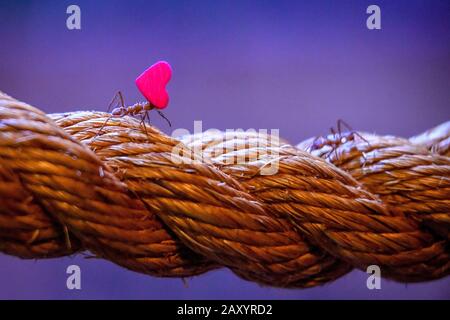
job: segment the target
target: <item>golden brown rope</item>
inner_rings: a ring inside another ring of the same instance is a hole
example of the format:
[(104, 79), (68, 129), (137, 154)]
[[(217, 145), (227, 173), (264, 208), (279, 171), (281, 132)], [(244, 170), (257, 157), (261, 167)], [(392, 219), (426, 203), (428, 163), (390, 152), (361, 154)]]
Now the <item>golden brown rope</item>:
[[(47, 115), (28, 105), (0, 93), (0, 251), (24, 258), (40, 258), (62, 256), (85, 250), (132, 270), (159, 276), (182, 277), (196, 275), (221, 266), (226, 266), (245, 279), (272, 286), (291, 287), (310, 287), (331, 281), (345, 274), (354, 267), (364, 269), (373, 263), (380, 266), (384, 276), (401, 281), (422, 281), (445, 277), (450, 271), (449, 244), (450, 158), (432, 153), (443, 148), (432, 147), (446, 140), (445, 134), (433, 135), (433, 142), (364, 135), (365, 139), (355, 138), (339, 144), (331, 153), (326, 147), (312, 151), (317, 157), (300, 149), (311, 149), (312, 139), (296, 148), (283, 141), (248, 133), (226, 134), (222, 132), (187, 136), (179, 140), (169, 137), (148, 125), (145, 131), (139, 120), (128, 117), (111, 118), (99, 134), (108, 114), (97, 112), (81, 112)], [(265, 175), (262, 170), (275, 163), (280, 166), (275, 174)], [(182, 151), (176, 157), (172, 154), (176, 146)]]

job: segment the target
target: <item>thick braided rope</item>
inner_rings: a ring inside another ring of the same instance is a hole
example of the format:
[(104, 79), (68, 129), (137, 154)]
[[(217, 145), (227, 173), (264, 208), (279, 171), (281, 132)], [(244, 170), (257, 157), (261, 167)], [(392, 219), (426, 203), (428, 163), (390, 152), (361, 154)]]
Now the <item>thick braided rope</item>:
[[(339, 144), (332, 153), (322, 148), (313, 151), (319, 158), (300, 149), (311, 149), (311, 140), (296, 148), (284, 142), (248, 133), (228, 135), (221, 133), (188, 136), (176, 141), (148, 125), (145, 130), (139, 120), (127, 117), (111, 118), (99, 134), (100, 129), (108, 117), (106, 113), (90, 112), (46, 115), (30, 106), (0, 93), (0, 251), (27, 259), (62, 256), (85, 250), (132, 270), (159, 276), (185, 277), (202, 273), (224, 265), (243, 278), (272, 286), (293, 287), (310, 287), (334, 280), (355, 267), (363, 269), (372, 264), (380, 265), (384, 276), (401, 281), (422, 281), (445, 277), (450, 271), (449, 244), (450, 158), (432, 153), (444, 150), (448, 134), (432, 135), (433, 142), (424, 138), (407, 140), (374, 136), (361, 145), (357, 137)], [(274, 163), (278, 163), (278, 172), (264, 176), (263, 169)], [(353, 147), (343, 152), (345, 144), (359, 144), (359, 153), (354, 154)], [(228, 160), (243, 157), (242, 163)], [(174, 147), (182, 151), (174, 157)]]

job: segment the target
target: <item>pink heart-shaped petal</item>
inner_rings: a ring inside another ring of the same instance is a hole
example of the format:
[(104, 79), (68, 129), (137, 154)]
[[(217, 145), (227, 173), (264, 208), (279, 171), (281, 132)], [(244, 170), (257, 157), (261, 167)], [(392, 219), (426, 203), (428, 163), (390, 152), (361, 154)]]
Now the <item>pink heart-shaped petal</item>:
[(172, 73), (171, 67), (168, 62), (163, 61), (159, 61), (151, 66), (146, 70), (137, 78), (135, 82), (139, 90), (146, 99), (154, 106), (159, 109), (164, 109), (168, 104), (169, 100), (169, 96), (166, 90), (166, 84), (170, 81)]

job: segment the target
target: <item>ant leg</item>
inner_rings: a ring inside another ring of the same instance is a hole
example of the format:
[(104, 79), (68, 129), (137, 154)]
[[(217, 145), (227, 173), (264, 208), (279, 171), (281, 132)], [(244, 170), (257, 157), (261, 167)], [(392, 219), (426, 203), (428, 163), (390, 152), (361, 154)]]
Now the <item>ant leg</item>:
[(354, 131), (351, 126), (344, 121), (345, 120), (339, 119), (338, 120), (338, 124), (337, 122), (339, 130), (341, 131), (341, 128), (344, 127), (348, 129), (350, 131)]
[[(112, 106), (115, 106), (115, 103), (120, 102), (120, 105), (121, 109), (125, 109), (124, 100), (123, 95), (121, 91), (117, 91), (116, 93), (109, 104), (107, 109), (107, 113), (109, 113)], [(100, 128), (96, 135), (94, 136), (93, 141), (94, 141), (101, 132), (104, 127), (106, 126), (107, 122), (111, 119), (112, 115), (110, 115), (105, 121)]]
[[(352, 129), (352, 127), (343, 120), (341, 119), (339, 119), (338, 122), (338, 126), (344, 125), (351, 133), (352, 134), (359, 137), (362, 140), (367, 143), (367, 144), (370, 148), (370, 144), (368, 140), (363, 137), (360, 133)], [(364, 152), (360, 152), (362, 153), (362, 156), (366, 161), (367, 159), (365, 155)]]
[(145, 120), (146, 116), (148, 119), (148, 111), (146, 111), (142, 117), (141, 119), (141, 123), (143, 126), (147, 137), (148, 139), (148, 134), (146, 125), (145, 124)]
[(169, 126), (170, 127), (172, 127), (170, 120), (159, 110), (157, 110), (158, 114), (164, 119), (165, 119)]
[(125, 108), (125, 105), (123, 95), (121, 91), (117, 91), (119, 92), (117, 93), (119, 97), (122, 109), (123, 108)]
[[(365, 142), (366, 142), (369, 149), (368, 151), (370, 151), (371, 146), (368, 140), (363, 137), (359, 132), (354, 131), (353, 133), (356, 137), (357, 136)], [(365, 166), (368, 159), (364, 150), (360, 150), (361, 154), (364, 160), (363, 167)]]
[[(331, 133), (333, 137), (334, 140), (338, 134), (337, 133), (334, 128), (335, 127), (331, 127), (330, 130)], [(340, 140), (340, 136), (339, 134), (339, 138)]]
[[(341, 135), (340, 130), (338, 125), (338, 132), (335, 131), (334, 127), (331, 127), (330, 130), (332, 134), (332, 140), (333, 138), (332, 145), (332, 150), (328, 153), (327, 158), (329, 158), (333, 150), (336, 156), (336, 160), (338, 158), (337, 149), (340, 144), (341, 140)], [(339, 142), (336, 142), (338, 138)]]
[(324, 144), (324, 138), (320, 136), (316, 136), (312, 141), (311, 147), (310, 145), (307, 150), (309, 152), (322, 148)]
[(368, 140), (362, 136), (359, 132), (355, 131), (352, 133), (357, 136), (362, 140), (367, 143), (367, 144), (370, 148), (371, 146)]
[[(337, 133), (333, 126), (332, 128), (331, 126), (330, 130), (332, 134), (332, 145), (331, 143), (332, 150), (329, 151), (326, 157), (328, 161), (333, 152), (334, 152), (336, 157), (337, 158), (335, 158), (337, 161), (338, 157), (337, 149), (340, 144), (341, 139), (341, 135), (340, 131), (339, 122), (338, 123), (338, 131)], [(336, 142), (337, 139), (339, 139), (339, 142)], [(332, 159), (331, 162), (333, 162)]]
[(333, 161), (337, 161), (339, 157), (337, 152), (338, 146), (335, 146), (334, 149), (335, 156), (335, 160)]
[(341, 119), (339, 119), (338, 122), (338, 126), (344, 125), (342, 126), (344, 126), (353, 134), (357, 136), (367, 143), (370, 147), (370, 144), (367, 139), (366, 139), (358, 132), (354, 130), (353, 129), (352, 127), (343, 120)]
[(335, 127), (330, 127), (330, 131), (334, 136), (336, 133), (336, 132), (334, 128)]
[(339, 133), (339, 139), (342, 140), (342, 129), (345, 128), (350, 132), (350, 134), (354, 133), (354, 131), (351, 126), (347, 124), (344, 120), (340, 119), (338, 119), (337, 124), (338, 129)]
[(346, 127), (351, 133), (357, 136), (367, 143), (370, 147), (370, 143), (358, 132), (352, 129), (353, 128), (344, 121), (345, 120), (339, 119), (338, 122), (338, 127), (340, 131), (342, 127), (342, 126)]
[(340, 119), (338, 119), (337, 124), (337, 128), (339, 135), (340, 138), (342, 135), (342, 126), (341, 128), (342, 120)]
[(106, 125), (108, 121), (112, 118), (112, 115), (110, 115), (105, 121), (100, 128), (95, 136), (94, 135), (93, 141), (95, 141), (95, 140), (101, 132)]

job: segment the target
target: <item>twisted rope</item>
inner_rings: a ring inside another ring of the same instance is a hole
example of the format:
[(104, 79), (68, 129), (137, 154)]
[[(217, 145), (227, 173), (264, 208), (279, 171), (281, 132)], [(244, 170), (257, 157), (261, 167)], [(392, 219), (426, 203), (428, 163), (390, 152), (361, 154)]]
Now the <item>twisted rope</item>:
[[(47, 115), (4, 94), (0, 94), (0, 252), (24, 258), (48, 258), (68, 255), (86, 250), (131, 270), (164, 277), (183, 277), (196, 275), (221, 266), (227, 267), (242, 278), (263, 284), (282, 287), (310, 287), (332, 281), (355, 268), (365, 269), (372, 264), (380, 265), (383, 276), (400, 281), (423, 281), (445, 277), (450, 271), (449, 245), (450, 207), (450, 159), (448, 155), (449, 123), (410, 140), (364, 134), (353, 135), (345, 141), (334, 136), (324, 137), (330, 142), (339, 140), (337, 144), (316, 147), (312, 138), (295, 147), (272, 137), (246, 133), (229, 134), (217, 132), (174, 139), (147, 125), (145, 130), (139, 120), (129, 117), (111, 118), (99, 133), (109, 115), (101, 112), (79, 112)], [(275, 174), (265, 176), (263, 169), (276, 162), (279, 168)], [(181, 151), (174, 156), (174, 147)]]

